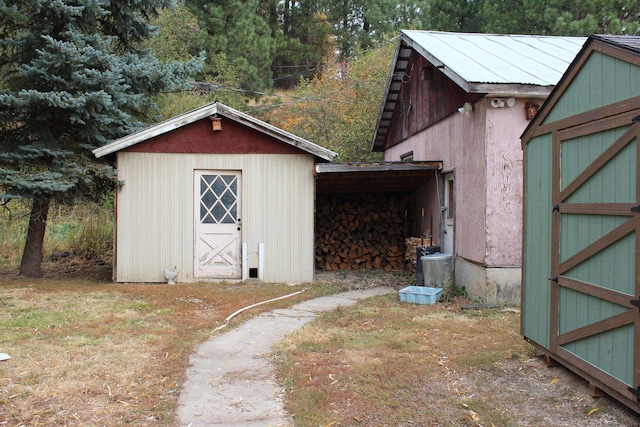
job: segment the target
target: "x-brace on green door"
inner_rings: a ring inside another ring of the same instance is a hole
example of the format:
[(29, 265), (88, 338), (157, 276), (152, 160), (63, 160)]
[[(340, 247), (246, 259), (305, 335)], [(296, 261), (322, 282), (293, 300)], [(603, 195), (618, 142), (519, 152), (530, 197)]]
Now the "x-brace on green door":
[(588, 123), (557, 131), (553, 133), (552, 221), (550, 350), (596, 380), (630, 399), (637, 399), (640, 383), (640, 300), (638, 266), (639, 250), (640, 200), (638, 180), (638, 138), (640, 125), (633, 120), (640, 112), (636, 110), (607, 118), (596, 118)]

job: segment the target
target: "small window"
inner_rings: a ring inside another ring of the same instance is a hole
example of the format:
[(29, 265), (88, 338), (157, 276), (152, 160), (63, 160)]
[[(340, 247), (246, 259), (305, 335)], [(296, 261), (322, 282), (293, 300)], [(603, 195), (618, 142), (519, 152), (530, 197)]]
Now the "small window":
[(429, 82), (432, 80), (432, 76), (433, 68), (432, 66), (426, 66), (422, 68), (422, 80), (425, 82)]
[(412, 151), (405, 153), (400, 156), (400, 160), (404, 162), (409, 162), (413, 161), (413, 151)]

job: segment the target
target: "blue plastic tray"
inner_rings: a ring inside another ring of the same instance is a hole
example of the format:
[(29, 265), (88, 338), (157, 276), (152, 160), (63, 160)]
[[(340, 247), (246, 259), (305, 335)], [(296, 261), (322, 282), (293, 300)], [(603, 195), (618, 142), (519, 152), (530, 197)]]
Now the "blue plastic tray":
[(399, 295), (400, 301), (411, 303), (431, 305), (438, 301), (442, 294), (443, 289), (441, 288), (414, 286), (409, 286), (399, 290)]

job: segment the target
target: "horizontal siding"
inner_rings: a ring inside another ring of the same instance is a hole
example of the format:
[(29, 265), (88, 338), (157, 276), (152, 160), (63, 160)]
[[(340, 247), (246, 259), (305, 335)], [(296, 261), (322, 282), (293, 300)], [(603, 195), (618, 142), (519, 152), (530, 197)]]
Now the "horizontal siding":
[(313, 157), (305, 154), (287, 155), (250, 154), (246, 155), (139, 153), (119, 152), (118, 157), (119, 180), (125, 184), (118, 193), (117, 260), (116, 280), (120, 282), (164, 282), (164, 268), (176, 266), (179, 272), (177, 280), (183, 282), (193, 282), (194, 219), (193, 182), (194, 170), (232, 170), (242, 172), (242, 241), (248, 244), (248, 268), (258, 268), (258, 244), (264, 242), (265, 249), (263, 279), (267, 282), (305, 282), (313, 279), (314, 163)]

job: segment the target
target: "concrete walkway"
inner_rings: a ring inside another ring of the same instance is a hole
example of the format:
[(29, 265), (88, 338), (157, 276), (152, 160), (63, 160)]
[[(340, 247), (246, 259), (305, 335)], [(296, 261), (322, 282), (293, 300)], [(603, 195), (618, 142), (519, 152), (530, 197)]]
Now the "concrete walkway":
[(187, 378), (179, 399), (178, 416), (180, 426), (223, 426), (264, 427), (293, 426), (293, 422), (283, 408), (283, 389), (275, 382), (274, 369), (271, 359), (272, 347), (290, 333), (311, 321), (320, 313), (330, 311), (342, 306), (350, 306), (365, 298), (395, 292), (392, 288), (380, 287), (371, 289), (352, 291), (302, 302), (287, 309), (280, 309), (258, 315), (238, 327), (221, 334), (200, 345), (190, 359), (191, 366), (187, 369)]

